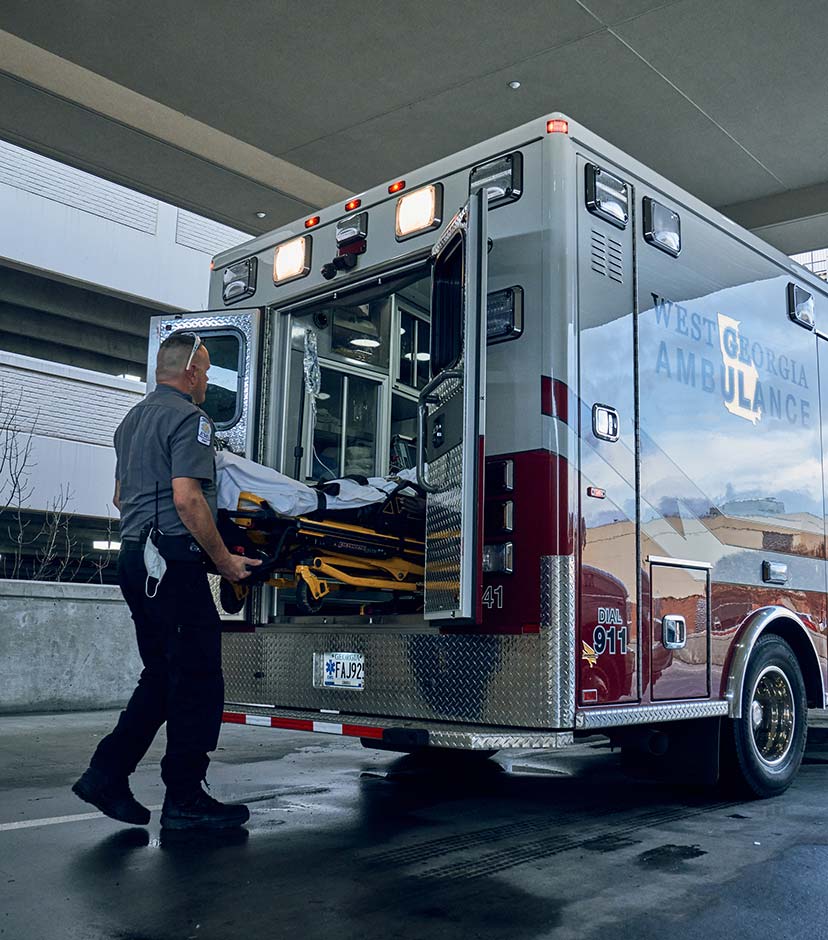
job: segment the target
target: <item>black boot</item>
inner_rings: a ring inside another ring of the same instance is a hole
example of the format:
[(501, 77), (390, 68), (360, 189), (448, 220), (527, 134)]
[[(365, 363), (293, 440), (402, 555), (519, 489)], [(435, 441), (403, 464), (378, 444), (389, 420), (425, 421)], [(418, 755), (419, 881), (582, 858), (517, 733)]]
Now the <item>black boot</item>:
[(74, 793), (83, 800), (93, 805), (106, 815), (121, 822), (137, 825), (147, 825), (150, 820), (150, 811), (136, 800), (131, 791), (126, 777), (120, 778), (112, 777), (90, 766), (71, 788)]
[(249, 818), (249, 810), (245, 804), (223, 804), (206, 793), (200, 788), (183, 795), (166, 793), (162, 810), (161, 821), (161, 828), (182, 830), (201, 829), (220, 829), (231, 828), (243, 825)]

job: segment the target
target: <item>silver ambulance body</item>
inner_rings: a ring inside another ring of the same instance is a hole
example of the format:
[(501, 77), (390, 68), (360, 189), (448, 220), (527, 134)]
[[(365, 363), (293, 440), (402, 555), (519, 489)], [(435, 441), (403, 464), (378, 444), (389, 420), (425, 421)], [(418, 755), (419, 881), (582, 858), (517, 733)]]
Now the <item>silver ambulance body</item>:
[[(219, 434), (236, 451), (303, 481), (356, 472), (370, 477), (415, 462), (429, 490), (424, 613), (396, 615), (379, 603), (298, 616), (283, 591), (260, 587), (223, 637), (228, 720), (347, 733), (403, 751), (425, 745), (480, 749), (563, 746), (580, 732), (666, 725), (702, 718), (707, 729), (761, 710), (766, 686), (745, 689), (753, 650), (763, 636), (779, 636), (794, 653), (809, 706), (826, 706), (825, 542), (819, 376), (828, 364), (826, 286), (781, 254), (564, 115), (557, 112), (398, 178), (219, 255), (213, 261), (208, 312), (153, 319), (149, 358), (171, 329), (197, 329), (212, 352)], [(353, 657), (362, 664), (360, 680), (340, 687), (326, 682), (326, 663)], [(308, 332), (322, 376), (321, 395), (308, 394)], [(432, 208), (412, 223), (400, 201), (427, 194)], [(751, 473), (767, 453), (773, 474)], [(458, 537), (445, 542), (446, 514)]]

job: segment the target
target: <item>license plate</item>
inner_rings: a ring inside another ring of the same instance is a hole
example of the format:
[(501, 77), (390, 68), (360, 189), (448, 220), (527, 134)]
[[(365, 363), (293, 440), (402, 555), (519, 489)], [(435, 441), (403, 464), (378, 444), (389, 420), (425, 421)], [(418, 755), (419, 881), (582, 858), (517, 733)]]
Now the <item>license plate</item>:
[(323, 686), (330, 688), (364, 689), (365, 669), (364, 655), (359, 653), (345, 652), (329, 652), (323, 654)]

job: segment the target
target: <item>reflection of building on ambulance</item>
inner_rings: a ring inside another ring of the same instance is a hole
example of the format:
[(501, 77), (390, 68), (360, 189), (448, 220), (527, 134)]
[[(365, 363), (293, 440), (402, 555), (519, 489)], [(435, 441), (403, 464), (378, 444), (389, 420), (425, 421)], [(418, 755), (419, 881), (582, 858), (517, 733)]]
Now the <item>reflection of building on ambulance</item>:
[[(234, 590), (224, 584), (227, 720), (357, 735), (366, 743), (388, 749), (558, 747), (597, 731), (633, 747), (657, 733), (668, 757), (710, 779), (729, 766), (755, 795), (780, 793), (793, 779), (804, 749), (807, 707), (826, 707), (827, 666), (822, 427), (828, 420), (828, 298), (825, 283), (564, 115), (553, 114), (390, 181), (215, 257), (208, 312), (154, 320), (150, 352), (172, 329), (198, 329), (222, 371), (210, 408), (221, 440), (277, 477), (295, 505), (280, 509), (256, 475), (228, 501), (222, 521), (229, 545), (264, 558), (266, 580)], [(393, 473), (415, 481), (363, 508), (335, 509), (339, 494), (363, 490), (349, 475), (394, 489)]]

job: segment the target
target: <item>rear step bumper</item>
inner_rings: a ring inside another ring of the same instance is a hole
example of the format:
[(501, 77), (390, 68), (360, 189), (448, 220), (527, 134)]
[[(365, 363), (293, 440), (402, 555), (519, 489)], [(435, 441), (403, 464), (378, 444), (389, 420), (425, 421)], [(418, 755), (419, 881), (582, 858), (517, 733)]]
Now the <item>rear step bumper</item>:
[(289, 710), (242, 704), (226, 703), (222, 721), (229, 723), (350, 736), (380, 741), (392, 748), (407, 750), (426, 746), (458, 748), (477, 750), (520, 748), (563, 748), (573, 743), (573, 732), (421, 721), (410, 721), (314, 711)]

